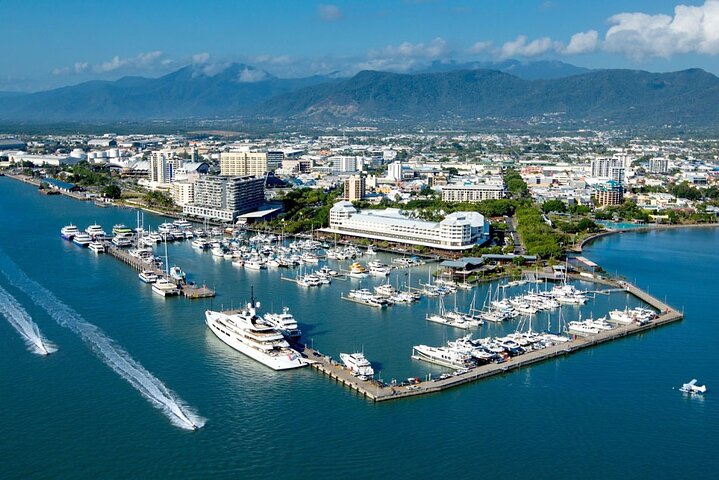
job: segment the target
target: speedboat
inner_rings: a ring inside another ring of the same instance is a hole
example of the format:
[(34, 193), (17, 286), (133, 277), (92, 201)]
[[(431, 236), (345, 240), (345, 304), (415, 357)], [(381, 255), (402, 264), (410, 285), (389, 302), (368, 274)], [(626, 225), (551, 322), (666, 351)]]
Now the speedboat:
[(176, 281), (184, 281), (186, 276), (185, 272), (182, 271), (180, 267), (176, 266), (174, 266), (169, 269), (169, 274), (172, 279)]

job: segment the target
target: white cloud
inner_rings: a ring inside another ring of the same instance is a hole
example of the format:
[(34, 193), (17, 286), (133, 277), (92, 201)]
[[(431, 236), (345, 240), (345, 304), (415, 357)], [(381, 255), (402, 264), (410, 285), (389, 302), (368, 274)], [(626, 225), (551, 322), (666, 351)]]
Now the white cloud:
[(493, 43), (492, 41), (478, 41), (471, 46), (467, 51), (468, 53), (476, 55), (488, 52), (491, 50)]
[(527, 36), (523, 35), (519, 35), (515, 40), (506, 42), (503, 44), (498, 53), (500, 58), (523, 57), (536, 57), (551, 52), (560, 51), (564, 48), (561, 42), (554, 41), (548, 37), (542, 37), (529, 42)]
[(607, 52), (621, 53), (635, 60), (641, 60), (651, 57), (669, 58), (676, 54), (695, 53), (713, 55), (719, 54), (719, 0), (706, 0), (704, 4), (699, 6), (676, 5), (673, 16), (660, 14), (654, 15), (639, 12), (631, 13), (620, 13), (609, 18), (611, 26), (605, 36), (603, 47)]
[(267, 73), (262, 70), (255, 69), (251, 69), (247, 67), (241, 71), (238, 76), (238, 81), (241, 83), (252, 83), (261, 81), (267, 78)]
[(195, 64), (204, 64), (208, 62), (210, 57), (209, 53), (205, 52), (201, 53), (198, 53), (192, 56), (192, 63)]
[(343, 15), (342, 12), (338, 6), (330, 4), (320, 4), (317, 8), (317, 13), (319, 17), (322, 21), (329, 22), (335, 22), (341, 19)]
[(162, 59), (163, 53), (160, 51), (153, 51), (151, 52), (141, 53), (134, 57), (127, 57), (123, 58), (119, 56), (115, 56), (110, 60), (92, 66), (93, 71), (97, 73), (108, 73), (122, 69), (135, 70), (149, 70), (158, 65), (163, 65), (168, 66), (168, 63)]
[(599, 36), (597, 30), (588, 30), (590, 31), (576, 33), (571, 38), (569, 43), (562, 51), (563, 54), (571, 55), (589, 53), (596, 51), (599, 46)]
[(438, 37), (428, 43), (414, 43), (407, 42), (397, 45), (389, 45), (381, 49), (370, 50), (367, 55), (367, 59), (358, 63), (355, 67), (356, 70), (362, 70), (369, 69), (373, 70), (408, 71), (416, 65), (420, 63), (446, 58), (452, 53), (447, 42), (442, 37)]
[(254, 57), (253, 61), (256, 63), (268, 64), (273, 65), (288, 65), (294, 62), (293, 58), (288, 55), (261, 55)]

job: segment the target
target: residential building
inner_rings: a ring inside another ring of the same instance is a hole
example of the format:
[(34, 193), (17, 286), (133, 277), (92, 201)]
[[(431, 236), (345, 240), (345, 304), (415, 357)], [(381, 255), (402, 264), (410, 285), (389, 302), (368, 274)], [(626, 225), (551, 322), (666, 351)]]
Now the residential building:
[(653, 158), (649, 160), (649, 172), (657, 174), (667, 174), (669, 170), (669, 160), (665, 158)]
[(155, 151), (151, 153), (150, 162), (150, 175), (149, 179), (152, 184), (163, 184), (172, 183), (177, 172), (182, 166), (182, 160), (178, 158), (172, 157), (167, 152)]
[(615, 158), (596, 158), (591, 161), (591, 176), (601, 178), (607, 178), (611, 177), (611, 169), (614, 167), (623, 167), (622, 160)]
[(353, 201), (362, 199), (363, 196), (364, 198), (366, 186), (364, 177), (360, 175), (354, 175), (344, 180), (344, 199), (348, 201)]
[(322, 230), (328, 233), (380, 240), (447, 250), (465, 250), (486, 242), (489, 238), (489, 225), (484, 216), (476, 212), (457, 212), (447, 215), (441, 222), (434, 222), (412, 219), (401, 213), (400, 209), (392, 209), (359, 211), (348, 201), (342, 201), (335, 204), (330, 210), (330, 227)]
[(267, 172), (276, 170), (281, 164), (282, 160), (277, 161), (277, 156), (273, 156), (271, 162), (268, 158), (268, 153), (264, 152), (236, 151), (231, 152), (222, 152), (220, 155), (220, 175), (225, 176), (264, 176)]
[(402, 181), (403, 177), (403, 165), (401, 161), (396, 161), (388, 164), (387, 174), (386, 178), (393, 181)]
[(598, 204), (604, 206), (621, 205), (623, 202), (623, 188), (622, 184), (612, 180), (605, 183), (596, 184), (593, 186), (594, 190), (593, 194)]
[(361, 169), (361, 161), (359, 162), (357, 156), (334, 156), (330, 157), (331, 163), (331, 170), (333, 174), (350, 173), (355, 172)]
[(442, 200), (449, 202), (477, 202), (485, 200), (504, 198), (505, 194), (504, 186), (499, 184), (475, 184), (469, 185), (454, 184), (450, 185), (442, 186)]
[(183, 213), (196, 217), (213, 219), (230, 222), (234, 222), (239, 214), (255, 210), (264, 203), (264, 178), (250, 177), (203, 176), (197, 179), (194, 184), (194, 196), (193, 203), (183, 207)]
[(171, 196), (175, 204), (179, 206), (183, 206), (191, 204), (194, 202), (194, 187), (195, 181), (187, 180), (178, 180), (173, 182), (170, 191)]

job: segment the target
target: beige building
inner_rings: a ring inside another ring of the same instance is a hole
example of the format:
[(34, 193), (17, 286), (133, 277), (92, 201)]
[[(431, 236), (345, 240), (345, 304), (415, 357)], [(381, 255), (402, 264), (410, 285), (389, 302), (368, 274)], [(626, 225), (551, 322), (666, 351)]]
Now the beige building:
[(194, 181), (186, 180), (178, 180), (173, 183), (170, 189), (170, 193), (175, 204), (179, 206), (185, 206), (194, 202)]
[(482, 184), (478, 185), (447, 185), (442, 187), (442, 200), (448, 202), (477, 202), (485, 200), (498, 199), (505, 197), (505, 191), (503, 185), (489, 184)]
[(344, 180), (344, 199), (348, 201), (352, 201), (359, 200), (365, 195), (365, 191), (366, 185), (364, 177), (358, 175), (354, 175)]
[(267, 172), (276, 170), (278, 165), (268, 163), (268, 157), (266, 152), (254, 152), (242, 151), (240, 152), (222, 152), (220, 155), (220, 166), (221, 170), (220, 174), (223, 176), (264, 176)]

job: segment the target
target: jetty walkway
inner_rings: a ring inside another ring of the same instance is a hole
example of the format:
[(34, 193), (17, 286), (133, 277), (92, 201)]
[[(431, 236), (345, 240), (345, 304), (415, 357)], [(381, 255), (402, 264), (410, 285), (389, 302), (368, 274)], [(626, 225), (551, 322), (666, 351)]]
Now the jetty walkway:
[(648, 331), (683, 319), (682, 313), (635, 286), (626, 282), (612, 282), (605, 280), (600, 283), (608, 284), (632, 294), (658, 311), (658, 317), (645, 325), (633, 324), (619, 326), (611, 330), (585, 337), (577, 337), (565, 343), (560, 343), (548, 348), (526, 353), (499, 364), (491, 363), (460, 372), (456, 372), (449, 377), (418, 382), (408, 385), (389, 385), (373, 380), (363, 380), (355, 376), (342, 365), (330, 357), (306, 346), (301, 347), (302, 353), (312, 368), (328, 376), (336, 382), (347, 387), (363, 396), (376, 402), (394, 400), (439, 392), (471, 382), (520, 369), (524, 367), (557, 357), (566, 355), (607, 342)]
[[(140, 259), (131, 255), (126, 251), (119, 248), (111, 244), (106, 250), (108, 254), (128, 265), (138, 271), (151, 271), (161, 278), (165, 278), (172, 281), (165, 272), (161, 270), (154, 265), (147, 264)], [(182, 295), (190, 299), (197, 299), (215, 297), (215, 292), (205, 286), (192, 285), (183, 283), (180, 286)]]

